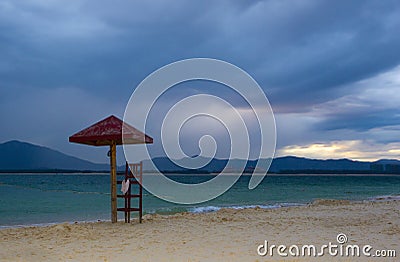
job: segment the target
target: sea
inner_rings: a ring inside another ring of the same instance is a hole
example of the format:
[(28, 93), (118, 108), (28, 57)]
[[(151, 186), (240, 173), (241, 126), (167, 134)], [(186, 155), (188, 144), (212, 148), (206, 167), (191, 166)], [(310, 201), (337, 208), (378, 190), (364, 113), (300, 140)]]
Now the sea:
[[(247, 189), (250, 176), (243, 176), (226, 192), (220, 196), (207, 202), (193, 205), (174, 204), (157, 198), (145, 190), (143, 200), (144, 214), (160, 214), (167, 215), (182, 212), (191, 212), (196, 213), (217, 211), (222, 208), (240, 209), (256, 207), (265, 208), (278, 208), (292, 206), (305, 205), (319, 199), (344, 199), (358, 201), (377, 201), (387, 199), (400, 199), (400, 175), (385, 176), (381, 175), (297, 175), (267, 175), (259, 186), (252, 190)], [(35, 226), (42, 226), (65, 222), (72, 223), (77, 222), (110, 221), (110, 174), (58, 174), (0, 174), (0, 228)], [(170, 179), (185, 183), (194, 184), (211, 179), (213, 175), (193, 175), (169, 174)], [(123, 212), (118, 212), (118, 219), (123, 219)], [(123, 206), (123, 200), (119, 199), (118, 206)], [(135, 211), (131, 214), (135, 217)]]

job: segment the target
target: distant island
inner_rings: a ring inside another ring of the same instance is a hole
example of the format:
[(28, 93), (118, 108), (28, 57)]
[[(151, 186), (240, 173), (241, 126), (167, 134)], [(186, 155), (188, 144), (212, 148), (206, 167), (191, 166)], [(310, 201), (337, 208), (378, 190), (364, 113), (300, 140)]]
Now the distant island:
[[(95, 173), (109, 173), (109, 165), (95, 163), (72, 156), (67, 155), (63, 153), (49, 148), (28, 143), (14, 140), (0, 144), (0, 173)], [(278, 157), (273, 160), (268, 172), (278, 174), (396, 174), (400, 175), (400, 160), (388, 160), (384, 159), (372, 162), (355, 161), (347, 159), (337, 159), (321, 160), (290, 156)], [(166, 173), (202, 174), (219, 173), (226, 167), (228, 160), (224, 159), (210, 159), (209, 163), (200, 169), (194, 170), (183, 168), (175, 164), (169, 159), (165, 157), (152, 158), (153, 162), (161, 172)], [(234, 173), (241, 166), (245, 166), (244, 173), (252, 173), (255, 169), (258, 160), (244, 160), (236, 159), (231, 161), (231, 165), (226, 168)], [(150, 172), (152, 171), (150, 159), (143, 161), (145, 171)], [(121, 166), (117, 169), (122, 172), (125, 168)]]

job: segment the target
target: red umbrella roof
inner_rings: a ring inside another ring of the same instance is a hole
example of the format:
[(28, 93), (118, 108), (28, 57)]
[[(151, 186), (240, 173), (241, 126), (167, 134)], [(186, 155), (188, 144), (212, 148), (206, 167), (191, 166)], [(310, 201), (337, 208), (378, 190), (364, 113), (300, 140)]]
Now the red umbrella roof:
[[(89, 145), (98, 146), (110, 145), (112, 141), (116, 141), (116, 145), (120, 145), (124, 142), (126, 144), (134, 144), (153, 143), (153, 139), (149, 136), (145, 134), (116, 117), (112, 115), (73, 135), (68, 138), (70, 142), (85, 144)], [(124, 128), (124, 140), (123, 142), (122, 135), (122, 128)]]

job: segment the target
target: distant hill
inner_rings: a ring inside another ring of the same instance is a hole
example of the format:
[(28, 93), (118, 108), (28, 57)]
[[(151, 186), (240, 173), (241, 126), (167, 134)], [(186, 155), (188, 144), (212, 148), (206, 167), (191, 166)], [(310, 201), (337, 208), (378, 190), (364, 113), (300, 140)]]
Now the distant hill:
[[(0, 145), (0, 171), (4, 172), (11, 171), (33, 171), (37, 170), (46, 171), (58, 170), (83, 171), (108, 171), (110, 168), (108, 164), (97, 164), (71, 156), (49, 148), (18, 141), (10, 141)], [(295, 173), (383, 173), (400, 174), (400, 160), (387, 160), (385, 159), (373, 162), (369, 162), (355, 161), (347, 159), (340, 159), (320, 160), (289, 156), (275, 158), (272, 162), (269, 172), (286, 174)], [(169, 159), (165, 157), (157, 157), (152, 159), (160, 171), (168, 173), (204, 173), (221, 172), (227, 166), (229, 171), (233, 172), (240, 169), (241, 166), (245, 165), (245, 172), (252, 172), (257, 164), (256, 160), (245, 160), (235, 159), (230, 161), (229, 165), (227, 159), (200, 159), (204, 162), (211, 161), (204, 167), (196, 170), (186, 169), (176, 165)], [(152, 171), (152, 166), (150, 160), (143, 161), (145, 171)], [(181, 163), (190, 162), (191, 158), (181, 159)], [(124, 165), (117, 168), (122, 172), (124, 169)]]
[(350, 171), (369, 171), (371, 163), (367, 162), (355, 161), (347, 159), (338, 159), (320, 160), (289, 156), (274, 159), (271, 165), (270, 172), (290, 172), (302, 170), (312, 170), (343, 171), (341, 170)]
[[(357, 173), (387, 173), (400, 174), (400, 160), (381, 160), (374, 162), (369, 162), (355, 161), (347, 159), (337, 159), (321, 160), (304, 158), (300, 157), (287, 156), (274, 158), (268, 172), (275, 173)], [(238, 159), (231, 160), (228, 166), (228, 160), (224, 159), (212, 159), (207, 165), (198, 170), (194, 171), (194, 173), (205, 173), (220, 172), (227, 166), (229, 171), (233, 171), (240, 170), (240, 166), (245, 166), (245, 172), (252, 172), (257, 164), (257, 160), (251, 160), (247, 161)], [(176, 172), (189, 173), (193, 173), (192, 170), (183, 168), (173, 163), (172, 161), (165, 157), (159, 157), (152, 160), (160, 171), (170, 173)], [(151, 170), (152, 166), (149, 159), (144, 162), (144, 170)], [(183, 163), (190, 160), (188, 159), (184, 159), (180, 162)]]
[(109, 170), (109, 166), (106, 164), (98, 164), (67, 155), (58, 151), (50, 149), (46, 147), (35, 145), (29, 143), (17, 141), (14, 140), (0, 144), (0, 170), (4, 171), (11, 170), (85, 170), (90, 170), (94, 171)]

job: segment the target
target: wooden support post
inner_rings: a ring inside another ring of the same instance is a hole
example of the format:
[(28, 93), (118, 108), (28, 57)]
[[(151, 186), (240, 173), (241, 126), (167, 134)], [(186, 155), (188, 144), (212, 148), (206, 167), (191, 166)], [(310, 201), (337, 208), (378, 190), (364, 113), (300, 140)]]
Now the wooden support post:
[(114, 141), (113, 140), (110, 146), (110, 153), (111, 177), (111, 219), (112, 223), (116, 223), (117, 221), (117, 183), (116, 162), (116, 142)]
[(139, 179), (139, 223), (142, 223), (143, 209), (143, 204), (142, 206), (143, 198), (143, 185), (142, 187), (143, 181), (143, 169), (142, 171), (143, 165), (141, 160), (140, 164)]

